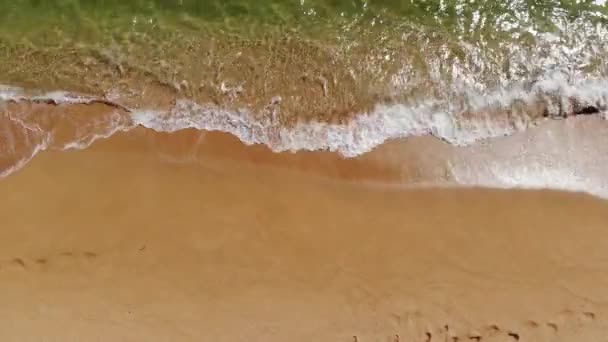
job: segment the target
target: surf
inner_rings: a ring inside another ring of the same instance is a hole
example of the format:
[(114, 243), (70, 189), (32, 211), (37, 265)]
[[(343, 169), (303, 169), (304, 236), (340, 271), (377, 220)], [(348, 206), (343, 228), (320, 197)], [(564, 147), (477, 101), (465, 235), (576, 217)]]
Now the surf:
[[(107, 139), (118, 133), (127, 133), (137, 127), (171, 134), (186, 130), (217, 131), (233, 135), (246, 145), (265, 145), (272, 153), (314, 151), (329, 151), (347, 158), (358, 158), (374, 151), (389, 141), (405, 141), (417, 137), (432, 137), (450, 146), (442, 158), (436, 158), (428, 165), (421, 165), (422, 172), (430, 172), (430, 168), (446, 169), (448, 176), (438, 178), (424, 177), (416, 181), (402, 180), (397, 182), (408, 184), (476, 185), (498, 187), (551, 188), (586, 192), (606, 197), (606, 185), (599, 179), (591, 159), (597, 159), (601, 153), (589, 153), (589, 144), (603, 146), (601, 130), (608, 125), (604, 121), (608, 82), (601, 80), (593, 80), (571, 85), (561, 79), (540, 81), (528, 90), (517, 89), (497, 92), (490, 96), (470, 95), (462, 107), (451, 106), (452, 112), (437, 110), (454, 102), (435, 103), (428, 102), (413, 106), (401, 104), (377, 105), (372, 112), (358, 115), (346, 123), (306, 122), (285, 125), (273, 120), (273, 116), (255, 116), (247, 109), (236, 110), (225, 109), (212, 104), (201, 105), (187, 99), (176, 100), (170, 108), (130, 108), (106, 98), (67, 92), (42, 93), (5, 86), (2, 95), (2, 117), (4, 132), (2, 177), (6, 177), (22, 168), (38, 154), (46, 150), (78, 150), (87, 148), (100, 139)], [(524, 136), (528, 139), (526, 158), (505, 152), (510, 149), (521, 149)], [(597, 122), (597, 127), (578, 128), (572, 125), (582, 116), (590, 116), (582, 122)], [(485, 166), (473, 167), (483, 156), (487, 157)], [(582, 140), (573, 144), (570, 134), (580, 135)], [(576, 156), (576, 148), (587, 149), (585, 153)], [(530, 146), (530, 137), (536, 137), (537, 143)], [(585, 179), (585, 173), (593, 174), (592, 179)], [(395, 165), (403, 162), (404, 154)], [(569, 153), (564, 161), (564, 151)]]

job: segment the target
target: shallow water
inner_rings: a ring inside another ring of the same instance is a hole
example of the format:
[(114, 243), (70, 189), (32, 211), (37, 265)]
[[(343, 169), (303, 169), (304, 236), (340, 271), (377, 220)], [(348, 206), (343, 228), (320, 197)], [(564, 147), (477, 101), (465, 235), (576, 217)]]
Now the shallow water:
[[(87, 148), (92, 142), (138, 126), (171, 133), (187, 129), (230, 132), (246, 144), (264, 144), (274, 152), (328, 150), (349, 158), (360, 156), (391, 140), (430, 135), (458, 148), (442, 148), (451, 152), (426, 150), (425, 154), (444, 154), (443, 161), (417, 167), (425, 183), (498, 186), (547, 187), (605, 194), (605, 184), (596, 179), (603, 164), (602, 140), (608, 95), (606, 4), (598, 1), (558, 2), (511, 1), (498, 4), (474, 1), (258, 1), (235, 1), (30, 1), (2, 2), (0, 40), (0, 88), (1, 110), (0, 173), (6, 176), (19, 169), (41, 150)], [(106, 104), (100, 115), (88, 115), (93, 110), (73, 104)], [(591, 114), (590, 125), (580, 125), (571, 116)], [(482, 167), (470, 164), (483, 156)], [(57, 108), (37, 108), (41, 102)], [(530, 136), (534, 144), (521, 143)], [(551, 120), (568, 118), (554, 125)]]

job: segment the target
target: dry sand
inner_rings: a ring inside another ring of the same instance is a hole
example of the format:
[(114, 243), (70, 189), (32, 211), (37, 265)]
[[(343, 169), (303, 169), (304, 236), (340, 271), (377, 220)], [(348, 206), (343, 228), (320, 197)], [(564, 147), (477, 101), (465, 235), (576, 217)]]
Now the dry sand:
[[(169, 136), (136, 129), (78, 152), (45, 152), (20, 171), (0, 181), (0, 341), (343, 341), (347, 342), (390, 341), (608, 341), (608, 203), (583, 194), (537, 191), (457, 189), (402, 190), (344, 181), (386, 177), (383, 170), (371, 166), (364, 173), (365, 160), (345, 161), (327, 154), (279, 155), (272, 157), (260, 147), (243, 147), (221, 134), (198, 135), (208, 156), (191, 163), (168, 161), (167, 156), (181, 154), (194, 136), (186, 133)], [(313, 166), (317, 166), (329, 177), (319, 177)]]

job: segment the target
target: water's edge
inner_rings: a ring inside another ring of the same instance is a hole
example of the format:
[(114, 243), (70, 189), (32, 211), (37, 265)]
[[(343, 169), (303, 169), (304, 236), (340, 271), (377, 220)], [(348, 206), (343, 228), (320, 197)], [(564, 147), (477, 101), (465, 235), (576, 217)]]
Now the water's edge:
[[(106, 139), (118, 132), (125, 132), (140, 126), (159, 132), (176, 132), (188, 129), (225, 132), (238, 137), (245, 145), (262, 144), (275, 152), (292, 151), (332, 151), (349, 158), (361, 156), (373, 150), (387, 141), (411, 137), (433, 136), (451, 145), (450, 152), (441, 157), (437, 155), (431, 164), (449, 171), (449, 179), (434, 182), (432, 178), (422, 179), (420, 183), (542, 188), (583, 191), (602, 196), (608, 194), (605, 183), (598, 179), (601, 149), (583, 154), (577, 153), (578, 144), (586, 148), (603, 146), (595, 141), (603, 136), (598, 130), (596, 137), (588, 126), (584, 132), (573, 127), (572, 120), (581, 115), (605, 119), (608, 94), (608, 81), (588, 81), (575, 86), (554, 79), (541, 82), (532, 90), (517, 89), (484, 97), (476, 97), (477, 101), (467, 101), (469, 110), (465, 116), (460, 112), (435, 112), (438, 105), (431, 103), (410, 107), (401, 104), (377, 105), (372, 112), (361, 114), (343, 124), (320, 122), (303, 122), (290, 126), (279, 125), (270, 115), (257, 120), (246, 108), (236, 112), (211, 105), (202, 105), (186, 99), (175, 100), (170, 108), (133, 109), (107, 98), (66, 92), (32, 93), (15, 87), (3, 86), (0, 95), (2, 103), (2, 123), (7, 141), (0, 175), (5, 177), (20, 169), (40, 152), (50, 149), (57, 150), (83, 149), (100, 139)], [(517, 136), (511, 139), (495, 139), (513, 135), (537, 127), (552, 127), (544, 131), (548, 135), (530, 145), (530, 137), (542, 133), (532, 133), (523, 141)], [(103, 106), (98, 116), (81, 117), (76, 109), (66, 114), (64, 109), (72, 106)], [(41, 115), (31, 108), (36, 105), (56, 107), (54, 112)], [(563, 134), (582, 135), (580, 140), (558, 138)], [(531, 109), (544, 111), (545, 115), (538, 116), (526, 115)], [(61, 127), (63, 121), (72, 123), (69, 133)], [(526, 152), (513, 155), (514, 150)]]

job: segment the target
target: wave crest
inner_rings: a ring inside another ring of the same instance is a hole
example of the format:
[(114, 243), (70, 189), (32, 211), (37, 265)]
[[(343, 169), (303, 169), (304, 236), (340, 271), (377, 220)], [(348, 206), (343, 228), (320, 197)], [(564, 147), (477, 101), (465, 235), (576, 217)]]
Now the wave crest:
[(605, 114), (608, 103), (608, 80), (589, 80), (570, 85), (565, 77), (558, 75), (525, 86), (521, 85), (507, 90), (500, 90), (488, 95), (474, 92), (468, 89), (462, 91), (459, 98), (435, 99), (406, 104), (378, 104), (373, 111), (355, 116), (345, 124), (335, 124), (324, 122), (301, 122), (291, 126), (285, 126), (275, 121), (276, 112), (258, 118), (247, 109), (228, 110), (212, 105), (200, 105), (188, 100), (178, 100), (173, 107), (165, 111), (149, 110), (135, 111), (130, 115), (135, 123), (158, 131), (171, 132), (189, 128), (212, 131), (221, 131), (235, 135), (246, 144), (264, 144), (275, 152), (308, 150), (326, 150), (337, 152), (347, 157), (354, 157), (370, 151), (387, 140), (417, 136), (431, 135), (456, 146), (466, 146), (482, 140), (509, 135), (535, 126), (548, 119), (558, 119), (573, 115), (596, 113)]
[[(592, 162), (598, 155), (588, 151), (598, 137), (580, 137), (583, 142), (571, 140), (570, 131), (556, 130), (563, 141), (549, 134), (533, 145), (523, 142), (519, 149), (510, 143), (488, 139), (510, 135), (547, 122), (565, 127), (555, 120), (574, 115), (596, 113), (605, 118), (608, 101), (608, 80), (587, 80), (572, 84), (558, 74), (537, 82), (483, 94), (464, 89), (459, 98), (429, 99), (411, 103), (379, 104), (370, 112), (358, 115), (343, 124), (320, 122), (302, 122), (291, 125), (281, 125), (277, 119), (281, 101), (275, 101), (262, 113), (253, 113), (248, 109), (232, 110), (213, 105), (202, 105), (186, 99), (177, 100), (169, 109), (131, 109), (104, 98), (61, 92), (32, 95), (16, 88), (7, 87), (0, 89), (1, 110), (0, 117), (0, 176), (7, 176), (21, 168), (38, 153), (45, 150), (85, 149), (98, 140), (141, 126), (160, 132), (174, 132), (186, 129), (227, 132), (237, 137), (246, 144), (263, 144), (276, 152), (329, 150), (347, 157), (354, 157), (367, 153), (388, 140), (417, 136), (434, 136), (454, 146), (448, 155), (432, 161), (436, 167), (447, 169), (453, 182), (461, 185), (544, 187), (585, 191), (603, 196), (608, 194), (608, 188), (595, 178), (600, 174)], [(583, 156), (577, 156), (578, 147), (586, 151)], [(591, 173), (593, 178), (584, 178)]]

